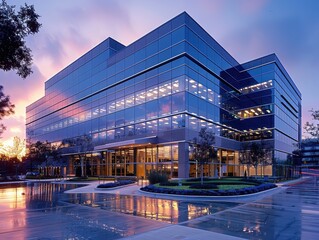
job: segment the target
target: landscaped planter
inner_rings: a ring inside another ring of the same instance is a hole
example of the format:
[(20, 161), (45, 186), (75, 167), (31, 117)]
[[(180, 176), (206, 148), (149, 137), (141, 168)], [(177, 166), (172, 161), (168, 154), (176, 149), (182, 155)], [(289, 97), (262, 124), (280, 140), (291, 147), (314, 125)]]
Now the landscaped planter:
[(276, 187), (276, 185), (271, 183), (262, 183), (262, 184), (255, 186), (238, 189), (222, 190), (188, 190), (167, 188), (154, 186), (155, 185), (149, 185), (145, 187), (141, 188), (142, 191), (165, 194), (185, 195), (198, 196), (228, 196), (243, 195), (255, 193), (266, 190), (271, 189)]
[(136, 182), (132, 180), (120, 180), (120, 181), (108, 183), (98, 185), (97, 188), (104, 188), (102, 189), (110, 188), (114, 188), (127, 185), (133, 184)]

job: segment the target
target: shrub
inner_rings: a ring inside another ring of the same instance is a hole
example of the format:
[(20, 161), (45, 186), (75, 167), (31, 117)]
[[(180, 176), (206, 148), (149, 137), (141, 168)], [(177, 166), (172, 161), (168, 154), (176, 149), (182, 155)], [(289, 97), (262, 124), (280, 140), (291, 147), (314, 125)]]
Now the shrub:
[(111, 188), (127, 185), (135, 183), (135, 181), (131, 180), (121, 180), (119, 181), (110, 183), (102, 184), (98, 185), (97, 188)]
[(151, 171), (148, 176), (149, 183), (151, 184), (162, 183), (166, 183), (168, 182), (168, 178), (167, 174), (155, 171)]

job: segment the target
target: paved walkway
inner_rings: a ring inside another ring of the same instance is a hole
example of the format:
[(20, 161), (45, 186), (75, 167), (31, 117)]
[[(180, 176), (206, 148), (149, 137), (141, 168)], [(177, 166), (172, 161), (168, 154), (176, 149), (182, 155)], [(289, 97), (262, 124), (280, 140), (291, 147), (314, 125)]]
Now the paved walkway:
[(296, 239), (319, 239), (319, 189), (317, 179), (309, 178), (298, 182), (289, 182), (274, 190), (260, 195), (256, 198), (241, 200), (236, 203), (234, 198), (230, 202), (189, 200), (188, 196), (178, 200), (167, 199), (163, 196), (158, 195), (154, 198), (139, 192), (139, 186), (134, 185), (112, 190), (96, 190), (97, 182), (91, 182), (89, 185), (65, 191), (69, 194), (64, 194), (65, 190), (73, 188), (74, 183), (63, 184), (54, 184), (34, 182), (29, 182), (27, 186), (8, 188), (0, 188), (0, 239), (48, 239), (52, 240), (67, 239), (150, 239), (158, 240), (169, 239), (183, 239), (187, 240), (198, 239)]

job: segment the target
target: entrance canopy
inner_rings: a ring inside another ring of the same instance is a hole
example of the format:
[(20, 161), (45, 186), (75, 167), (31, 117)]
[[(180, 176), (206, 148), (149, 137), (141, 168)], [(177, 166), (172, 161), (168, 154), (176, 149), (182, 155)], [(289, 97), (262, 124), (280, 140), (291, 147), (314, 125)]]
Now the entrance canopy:
[(104, 151), (110, 149), (114, 149), (120, 147), (127, 147), (139, 145), (150, 144), (156, 144), (158, 141), (157, 136), (150, 136), (152, 137), (148, 137), (142, 138), (134, 139), (123, 141), (122, 141), (111, 143), (106, 144), (94, 147), (94, 150), (97, 151)]

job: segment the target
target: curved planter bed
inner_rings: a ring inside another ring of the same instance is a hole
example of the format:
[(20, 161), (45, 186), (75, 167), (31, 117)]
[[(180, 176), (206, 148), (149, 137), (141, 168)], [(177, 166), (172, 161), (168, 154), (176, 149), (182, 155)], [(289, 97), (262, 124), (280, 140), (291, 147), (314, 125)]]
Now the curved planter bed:
[(153, 185), (149, 185), (140, 189), (141, 191), (156, 194), (174, 195), (185, 196), (193, 196), (191, 197), (198, 196), (217, 197), (240, 196), (247, 195), (261, 192), (278, 187), (274, 184), (270, 183), (264, 183), (266, 184), (261, 184), (257, 186), (248, 187), (240, 189), (234, 190), (235, 189), (229, 190), (189, 190), (175, 189), (169, 188), (157, 187)]
[(135, 185), (136, 183), (135, 181), (131, 180), (120, 180), (120, 181), (108, 183), (98, 185), (95, 189), (96, 190), (112, 190), (124, 187), (124, 186)]

